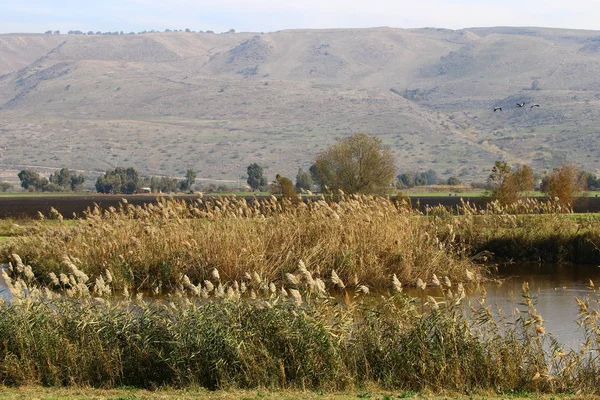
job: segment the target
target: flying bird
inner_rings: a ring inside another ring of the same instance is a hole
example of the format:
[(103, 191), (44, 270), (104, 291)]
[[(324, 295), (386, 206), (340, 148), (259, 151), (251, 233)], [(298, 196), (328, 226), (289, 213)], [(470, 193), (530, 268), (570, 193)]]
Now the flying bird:
[(502, 111), (502, 108), (500, 107), (496, 107), (492, 110), (495, 112), (498, 111)]
[(516, 103), (516, 105), (520, 108), (524, 107), (525, 103), (524, 102), (522, 103)]
[(533, 106), (532, 104), (530, 108), (539, 107), (541, 106), (538, 104), (533, 104)]

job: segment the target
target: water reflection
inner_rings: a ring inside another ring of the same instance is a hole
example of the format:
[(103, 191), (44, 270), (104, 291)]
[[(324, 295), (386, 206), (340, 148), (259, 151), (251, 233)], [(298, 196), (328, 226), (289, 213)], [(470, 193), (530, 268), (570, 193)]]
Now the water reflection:
[[(496, 273), (498, 277), (498, 282), (489, 282), (484, 285), (487, 292), (486, 305), (501, 308), (506, 316), (510, 315), (515, 308), (526, 309), (518, 304), (523, 301), (521, 295), (523, 282), (528, 282), (530, 287), (530, 294), (536, 301), (535, 307), (540, 315), (544, 318), (546, 330), (562, 343), (570, 348), (578, 348), (584, 339), (583, 332), (576, 322), (577, 316), (579, 310), (574, 297), (584, 298), (588, 296), (598, 296), (590, 288), (590, 279), (600, 286), (600, 268), (595, 266), (560, 264), (514, 264), (499, 267)], [(422, 298), (427, 295), (438, 296), (442, 295), (440, 288), (428, 288), (425, 293), (412, 288), (407, 290), (407, 294)], [(466, 290), (469, 299), (473, 301), (480, 297), (481, 291), (472, 286)]]

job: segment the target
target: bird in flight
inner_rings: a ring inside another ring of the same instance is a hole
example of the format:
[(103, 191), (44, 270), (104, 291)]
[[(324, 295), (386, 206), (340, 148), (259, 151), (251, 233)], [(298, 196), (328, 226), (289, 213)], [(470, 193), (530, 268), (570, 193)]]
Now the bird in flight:
[(516, 105), (520, 108), (524, 107), (525, 103), (524, 102), (522, 103), (516, 103)]
[(492, 110), (495, 112), (498, 111), (502, 111), (502, 108), (500, 107), (496, 107)]
[(539, 107), (541, 106), (538, 104), (533, 104), (533, 106), (532, 104), (530, 108)]

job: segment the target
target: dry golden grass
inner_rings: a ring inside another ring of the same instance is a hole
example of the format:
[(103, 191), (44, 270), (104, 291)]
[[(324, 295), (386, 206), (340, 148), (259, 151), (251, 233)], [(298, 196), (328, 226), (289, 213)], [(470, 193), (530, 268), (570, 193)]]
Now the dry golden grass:
[(5, 259), (12, 253), (18, 253), (38, 273), (65, 272), (64, 257), (69, 256), (91, 277), (100, 276), (108, 267), (114, 275), (117, 287), (131, 286), (136, 288), (171, 287), (184, 273), (194, 282), (202, 282), (216, 267), (224, 280), (239, 280), (247, 274), (254, 273), (267, 281), (280, 281), (302, 261), (308, 270), (328, 282), (334, 270), (343, 282), (354, 287), (387, 288), (394, 273), (400, 282), (414, 285), (418, 278), (428, 283), (434, 274), (459, 282), (466, 280), (468, 270), (477, 278), (481, 276), (480, 268), (469, 261), (464, 250), (449, 236), (447, 241), (439, 239), (447, 227), (435, 220), (420, 218), (419, 214), (381, 197), (347, 196), (335, 203), (328, 203), (323, 200), (309, 203), (275, 200), (249, 202), (236, 198), (222, 198), (191, 203), (168, 201), (142, 207), (123, 204), (120, 209), (103, 212), (97, 209), (91, 211), (73, 227), (69, 225), (39, 226), (37, 234), (15, 239), (4, 250)]

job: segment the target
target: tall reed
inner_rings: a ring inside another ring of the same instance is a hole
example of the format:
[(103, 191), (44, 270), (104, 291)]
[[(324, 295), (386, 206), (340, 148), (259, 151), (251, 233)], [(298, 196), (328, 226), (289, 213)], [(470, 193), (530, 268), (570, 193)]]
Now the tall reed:
[(53, 386), (80, 385), (100, 387), (129, 386), (152, 388), (165, 385), (181, 387), (198, 385), (209, 388), (250, 388), (330, 390), (349, 390), (375, 385), (391, 390), (427, 390), (469, 393), (480, 390), (487, 391), (597, 392), (600, 367), (597, 297), (580, 300), (581, 323), (590, 339), (580, 352), (563, 350), (546, 331), (526, 284), (523, 288), (523, 304), (516, 318), (496, 318), (483, 298), (469, 309), (464, 304), (462, 287), (446, 291), (442, 299), (429, 298), (423, 305), (399, 292), (376, 299), (371, 295), (345, 290), (334, 298), (302, 264), (293, 273), (295, 280), (283, 287), (252, 278), (246, 282), (219, 282), (221, 274), (212, 274), (211, 285), (182, 277), (178, 289), (166, 298), (147, 300), (140, 295), (114, 294), (109, 272), (92, 282), (73, 264), (69, 273), (60, 278), (50, 277), (50, 287), (40, 285), (17, 255), (3, 275), (14, 298), (0, 304), (0, 383), (10, 385), (39, 384)]
[(65, 256), (77, 261), (81, 268), (92, 277), (99, 276), (107, 267), (113, 272), (117, 287), (149, 288), (158, 285), (171, 288), (183, 273), (195, 280), (204, 280), (215, 267), (225, 280), (238, 280), (248, 271), (253, 271), (266, 280), (280, 280), (302, 260), (310, 271), (321, 277), (329, 277), (334, 270), (343, 280), (357, 287), (360, 283), (371, 287), (386, 286), (394, 273), (402, 283), (414, 284), (418, 278), (428, 282), (433, 275), (446, 276), (457, 282), (464, 280), (468, 269), (477, 277), (481, 274), (479, 268), (471, 263), (464, 251), (451, 240), (439, 240), (439, 225), (420, 218), (418, 213), (381, 197), (347, 196), (335, 203), (328, 203), (323, 200), (306, 203), (272, 199), (251, 202), (233, 197), (198, 201), (191, 204), (169, 200), (140, 207), (127, 204), (105, 211), (94, 207), (74, 227), (65, 224), (39, 225), (39, 234), (16, 238), (3, 252), (5, 261), (11, 253), (19, 253), (34, 270), (44, 275), (49, 272), (62, 273), (66, 268), (63, 262)]

